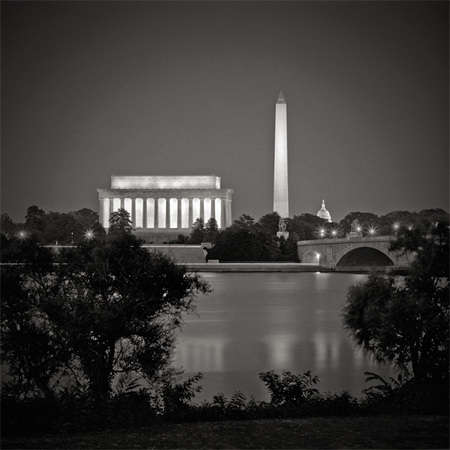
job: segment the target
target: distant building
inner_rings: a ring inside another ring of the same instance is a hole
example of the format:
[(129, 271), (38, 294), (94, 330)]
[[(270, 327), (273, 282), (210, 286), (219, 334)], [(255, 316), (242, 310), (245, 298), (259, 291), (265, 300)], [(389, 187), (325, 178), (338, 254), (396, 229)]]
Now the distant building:
[(321, 209), (318, 211), (317, 216), (319, 218), (327, 220), (328, 222), (332, 222), (331, 216), (329, 212), (325, 207), (325, 202), (323, 199)]
[(232, 221), (231, 205), (233, 190), (226, 188), (221, 188), (221, 178), (214, 175), (204, 176), (129, 176), (111, 175), (111, 189), (97, 189), (99, 196), (99, 221), (107, 229), (111, 213), (120, 208), (126, 209), (129, 213), (137, 234), (160, 234), (167, 236), (169, 232), (174, 240), (177, 234), (187, 234), (198, 217), (203, 218), (205, 223), (211, 218), (215, 218), (220, 228), (225, 228), (231, 225)]

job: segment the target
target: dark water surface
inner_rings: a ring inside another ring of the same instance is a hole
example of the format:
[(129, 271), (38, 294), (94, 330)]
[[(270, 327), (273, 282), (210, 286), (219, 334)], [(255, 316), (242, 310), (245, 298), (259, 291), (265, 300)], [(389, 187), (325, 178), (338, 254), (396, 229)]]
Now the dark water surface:
[(317, 386), (321, 392), (339, 392), (346, 390), (360, 398), (362, 389), (366, 388), (364, 371), (373, 371), (385, 377), (392, 376), (393, 372), (387, 367), (380, 367), (361, 351), (355, 348), (351, 339), (343, 329), (341, 319), (341, 309), (346, 300), (347, 289), (351, 285), (366, 279), (366, 275), (331, 273), (202, 273), (203, 278), (210, 283), (214, 293), (197, 299), (197, 315), (188, 315), (179, 337), (173, 365), (184, 368), (185, 378), (199, 372), (203, 372), (204, 378), (199, 384), (203, 387), (202, 392), (196, 395), (195, 400), (212, 400), (213, 394), (222, 393), (229, 399), (235, 391), (242, 391), (248, 398), (251, 394), (258, 400), (269, 400), (268, 390), (258, 377), (259, 372), (273, 370), (279, 373), (285, 369), (298, 374), (308, 370), (319, 376), (320, 382)]

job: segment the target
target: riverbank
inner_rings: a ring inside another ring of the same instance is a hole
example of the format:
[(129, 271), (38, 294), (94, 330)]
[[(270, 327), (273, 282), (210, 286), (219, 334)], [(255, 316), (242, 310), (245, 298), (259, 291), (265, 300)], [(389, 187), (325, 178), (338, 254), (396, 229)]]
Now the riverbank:
[(1, 449), (109, 449), (113, 448), (122, 449), (138, 448), (145, 449), (219, 449), (242, 448), (283, 449), (342, 449), (385, 449), (389, 448), (432, 449), (449, 448), (449, 431), (448, 416), (369, 416), (347, 417), (316, 417), (296, 419), (207, 422), (172, 424), (161, 424), (139, 429), (115, 430), (92, 432), (65, 433), (48, 435), (2, 438)]
[(256, 272), (283, 272), (287, 273), (294, 272), (332, 272), (331, 269), (322, 268), (317, 265), (297, 263), (277, 263), (269, 262), (265, 263), (257, 262), (244, 262), (222, 263), (211, 261), (207, 263), (183, 263), (190, 271), (205, 272)]

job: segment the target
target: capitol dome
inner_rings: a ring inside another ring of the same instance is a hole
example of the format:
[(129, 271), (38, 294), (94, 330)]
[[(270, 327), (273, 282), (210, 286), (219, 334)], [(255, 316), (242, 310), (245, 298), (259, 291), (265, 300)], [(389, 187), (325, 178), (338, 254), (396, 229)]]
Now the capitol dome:
[(318, 211), (317, 216), (319, 218), (327, 220), (328, 222), (332, 222), (330, 213), (329, 212), (325, 207), (325, 202), (323, 199), (321, 209)]

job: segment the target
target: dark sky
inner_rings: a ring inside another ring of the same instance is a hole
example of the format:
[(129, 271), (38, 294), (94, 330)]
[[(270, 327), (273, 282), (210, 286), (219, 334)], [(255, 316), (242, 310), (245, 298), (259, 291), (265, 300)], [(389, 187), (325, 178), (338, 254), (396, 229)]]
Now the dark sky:
[(2, 13), (2, 139), (2, 212), (6, 212), (16, 221), (23, 221), (28, 207), (34, 204), (47, 211), (67, 212), (87, 207), (98, 211), (97, 188), (109, 188), (111, 174), (134, 175), (216, 174), (222, 178), (222, 186), (234, 189), (233, 218), (247, 212), (257, 219), (273, 209), (273, 159), (275, 103), (280, 90), (284, 90), (288, 111), (289, 192), (291, 215), (318, 212), (323, 197), (333, 219), (338, 221), (351, 211), (368, 211), (380, 215), (396, 210), (449, 209), (448, 101), (449, 3), (428, 1), (398, 2), (71, 2), (1, 2)]

